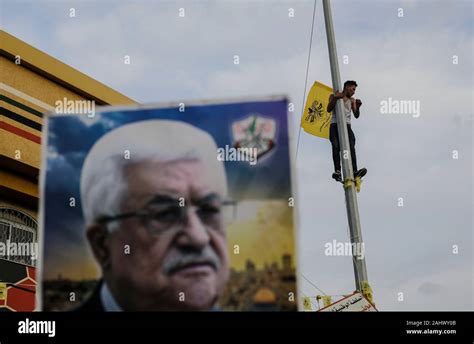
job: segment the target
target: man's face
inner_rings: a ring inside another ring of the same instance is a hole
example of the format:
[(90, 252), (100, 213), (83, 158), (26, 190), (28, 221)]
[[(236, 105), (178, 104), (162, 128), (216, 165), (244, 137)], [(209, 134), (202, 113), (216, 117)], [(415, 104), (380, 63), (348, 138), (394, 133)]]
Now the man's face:
[(346, 86), (346, 94), (348, 97), (352, 97), (355, 93), (356, 89), (356, 86), (354, 85), (348, 85), (350, 86)]
[[(125, 308), (145, 310), (175, 309), (206, 310), (213, 306), (223, 289), (228, 278), (229, 268), (224, 222), (219, 214), (215, 212), (216, 198), (219, 193), (208, 179), (202, 164), (196, 160), (181, 160), (170, 162), (145, 162), (129, 165), (123, 173), (129, 186), (120, 213), (134, 212), (143, 209), (152, 210), (157, 215), (147, 220), (135, 217), (120, 221), (119, 229), (109, 233), (110, 265), (105, 274), (122, 300), (129, 300)], [(184, 216), (180, 226), (172, 226), (176, 218), (176, 204), (180, 199)], [(124, 245), (129, 245), (130, 253), (124, 254)], [(170, 200), (175, 200), (170, 208)]]

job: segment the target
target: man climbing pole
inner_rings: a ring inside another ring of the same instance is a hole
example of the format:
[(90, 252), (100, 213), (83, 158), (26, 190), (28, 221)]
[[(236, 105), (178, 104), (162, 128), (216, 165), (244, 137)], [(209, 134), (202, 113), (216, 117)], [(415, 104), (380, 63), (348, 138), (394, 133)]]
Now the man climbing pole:
[(353, 98), (357, 85), (356, 81), (349, 80), (344, 83), (344, 87), (342, 92), (336, 91), (334, 95), (332, 93), (329, 98), (329, 102), (327, 108), (327, 112), (333, 112), (331, 121), (329, 137), (332, 147), (332, 153), (335, 171), (331, 176), (337, 181), (342, 182), (340, 154), (340, 148), (336, 117), (336, 114), (334, 110), (338, 99), (343, 99), (344, 106), (343, 107), (348, 131), (351, 155), (354, 178), (362, 178), (367, 172), (366, 168), (357, 169), (357, 163), (355, 149), (355, 136), (351, 128), (351, 114), (354, 114), (355, 118), (359, 118), (360, 114), (360, 108), (362, 104), (361, 100)]

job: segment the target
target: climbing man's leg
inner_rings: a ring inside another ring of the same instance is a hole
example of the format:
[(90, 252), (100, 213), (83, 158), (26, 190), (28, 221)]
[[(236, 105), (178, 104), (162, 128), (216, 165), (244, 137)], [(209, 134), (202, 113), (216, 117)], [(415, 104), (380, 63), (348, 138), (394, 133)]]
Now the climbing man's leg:
[(332, 177), (338, 181), (342, 180), (341, 168), (340, 155), (340, 150), (338, 134), (337, 125), (336, 123), (332, 123), (330, 126), (330, 133), (329, 137), (332, 147), (332, 154), (334, 166), (334, 172), (332, 176)]
[(356, 142), (355, 136), (352, 130), (350, 125), (347, 125), (348, 131), (349, 142), (350, 144), (351, 156), (353, 171), (353, 173), (356, 173), (358, 171), (357, 166), (357, 161), (355, 149), (355, 140)]
[(352, 164), (354, 176), (354, 178), (360, 177), (361, 178), (366, 175), (367, 171), (367, 169), (366, 168), (362, 168), (358, 171), (357, 165), (357, 161), (355, 149), (355, 143), (356, 141), (355, 136), (352, 130), (350, 125), (348, 125), (348, 133), (351, 152)]

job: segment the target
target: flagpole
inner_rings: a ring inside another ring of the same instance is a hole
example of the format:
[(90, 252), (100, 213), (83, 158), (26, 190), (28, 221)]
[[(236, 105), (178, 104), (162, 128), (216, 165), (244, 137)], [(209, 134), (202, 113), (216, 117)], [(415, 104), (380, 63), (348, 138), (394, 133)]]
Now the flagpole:
[[(365, 255), (361, 255), (361, 248), (363, 244), (356, 192), (353, 174), (352, 165), (346, 120), (343, 110), (343, 99), (339, 99), (336, 103), (335, 109), (342, 160), (342, 164), (347, 214), (350, 232), (350, 238), (353, 249), (353, 263), (355, 278), (356, 290), (360, 291), (373, 304), (373, 298), (372, 291), (368, 282), (368, 278), (365, 260)], [(330, 0), (322, 0), (328, 46), (333, 88), (334, 91), (342, 91), (341, 84), (333, 24)]]

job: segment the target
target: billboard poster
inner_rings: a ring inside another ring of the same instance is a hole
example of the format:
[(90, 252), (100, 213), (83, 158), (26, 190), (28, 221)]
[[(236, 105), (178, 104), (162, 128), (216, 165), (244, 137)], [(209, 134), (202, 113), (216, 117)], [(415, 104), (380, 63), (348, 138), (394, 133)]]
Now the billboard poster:
[(281, 97), (245, 100), (185, 103), (124, 107), (104, 107), (88, 114), (66, 113), (47, 115), (41, 182), (41, 215), (40, 220), (41, 244), (44, 260), (40, 270), (42, 278), (38, 302), (44, 311), (153, 311), (158, 310), (297, 311), (294, 191), (287, 100)]

